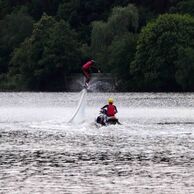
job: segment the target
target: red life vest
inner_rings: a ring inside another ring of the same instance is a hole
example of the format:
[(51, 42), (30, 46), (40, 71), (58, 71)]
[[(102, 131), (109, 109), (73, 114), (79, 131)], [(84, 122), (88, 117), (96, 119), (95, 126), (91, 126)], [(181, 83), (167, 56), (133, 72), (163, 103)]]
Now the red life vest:
[(107, 108), (107, 116), (115, 116), (115, 111), (116, 113), (115, 108), (113, 104), (109, 104)]
[(94, 61), (89, 61), (83, 65), (83, 69), (88, 69), (92, 66), (93, 62)]

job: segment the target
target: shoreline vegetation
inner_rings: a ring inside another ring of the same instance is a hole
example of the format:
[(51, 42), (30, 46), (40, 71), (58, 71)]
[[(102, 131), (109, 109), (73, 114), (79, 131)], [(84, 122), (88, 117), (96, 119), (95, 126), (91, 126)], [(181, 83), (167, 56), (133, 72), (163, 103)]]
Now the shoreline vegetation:
[[(70, 0), (36, 1), (24, 1), (0, 0), (0, 92), (20, 92), (25, 91), (44, 92), (67, 92), (72, 90), (69, 87), (69, 78), (77, 74), (81, 73), (81, 66), (89, 59), (94, 59), (104, 75), (108, 75), (108, 79), (114, 79), (114, 91), (119, 92), (194, 92), (194, 0), (137, 0), (106, 1), (98, 0), (90, 0), (74, 1)], [(102, 93), (107, 90), (101, 88)]]

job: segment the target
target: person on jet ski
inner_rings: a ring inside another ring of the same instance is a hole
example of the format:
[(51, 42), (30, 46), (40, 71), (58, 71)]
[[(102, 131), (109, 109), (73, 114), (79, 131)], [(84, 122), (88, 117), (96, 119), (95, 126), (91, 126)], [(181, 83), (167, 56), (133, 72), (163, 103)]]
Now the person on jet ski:
[(106, 111), (107, 118), (108, 117), (115, 118), (115, 114), (119, 111), (117, 111), (117, 107), (114, 105), (113, 104), (113, 99), (111, 98), (108, 99), (108, 104), (102, 107), (101, 109), (105, 109)]

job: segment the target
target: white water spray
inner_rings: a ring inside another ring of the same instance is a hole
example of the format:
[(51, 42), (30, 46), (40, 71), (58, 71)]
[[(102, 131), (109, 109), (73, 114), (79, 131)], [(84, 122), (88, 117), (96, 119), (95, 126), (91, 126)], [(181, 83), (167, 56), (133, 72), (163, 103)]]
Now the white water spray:
[(83, 89), (80, 93), (80, 97), (81, 96), (78, 104), (76, 109), (74, 113), (69, 121), (69, 123), (77, 123), (75, 124), (83, 123), (85, 120), (85, 115), (86, 103), (87, 93), (87, 89)]

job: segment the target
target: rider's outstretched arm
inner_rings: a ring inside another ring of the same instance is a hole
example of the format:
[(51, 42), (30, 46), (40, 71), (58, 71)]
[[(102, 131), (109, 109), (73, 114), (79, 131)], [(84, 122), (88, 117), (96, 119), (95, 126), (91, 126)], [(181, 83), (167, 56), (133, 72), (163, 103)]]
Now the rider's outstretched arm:
[(108, 107), (108, 105), (106, 105), (101, 108), (102, 109), (104, 109)]
[(101, 72), (99, 68), (98, 67), (93, 65), (92, 67), (91, 65), (91, 69), (93, 69), (97, 71), (99, 74)]

